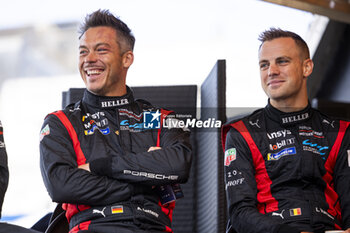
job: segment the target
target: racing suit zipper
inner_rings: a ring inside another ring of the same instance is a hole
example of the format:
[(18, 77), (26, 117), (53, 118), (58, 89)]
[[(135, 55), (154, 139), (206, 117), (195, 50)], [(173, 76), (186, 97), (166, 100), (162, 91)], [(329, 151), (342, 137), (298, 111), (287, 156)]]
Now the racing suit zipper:
[[(114, 133), (116, 134), (117, 140), (118, 142), (116, 143), (120, 145), (119, 146), (122, 150), (124, 149), (124, 145), (121, 139), (121, 134), (120, 121), (119, 110), (116, 108), (114, 111), (116, 121), (115, 122), (116, 129), (115, 129)], [(124, 154), (124, 150), (123, 153), (121, 154)]]
[[(127, 129), (129, 130), (123, 129), (121, 129), (120, 124), (120, 122), (124, 120), (119, 114), (119, 109), (116, 109), (115, 112), (115, 117), (116, 121), (115, 124), (117, 129), (116, 129), (115, 133), (117, 136), (117, 140), (118, 138), (119, 145), (122, 151), (122, 154), (125, 154), (129, 152), (132, 152), (131, 147), (131, 143), (130, 128)], [(128, 120), (128, 123), (130, 127), (130, 120)]]

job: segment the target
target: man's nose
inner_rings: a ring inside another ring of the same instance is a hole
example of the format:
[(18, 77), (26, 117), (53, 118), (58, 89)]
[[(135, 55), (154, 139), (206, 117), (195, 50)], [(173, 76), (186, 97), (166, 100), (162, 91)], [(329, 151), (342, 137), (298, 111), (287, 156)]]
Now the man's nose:
[(85, 56), (84, 61), (84, 62), (88, 63), (92, 63), (97, 61), (97, 57), (95, 53), (94, 52), (90, 52)]
[(274, 76), (279, 74), (279, 69), (277, 65), (275, 64), (270, 64), (268, 71), (268, 76)]

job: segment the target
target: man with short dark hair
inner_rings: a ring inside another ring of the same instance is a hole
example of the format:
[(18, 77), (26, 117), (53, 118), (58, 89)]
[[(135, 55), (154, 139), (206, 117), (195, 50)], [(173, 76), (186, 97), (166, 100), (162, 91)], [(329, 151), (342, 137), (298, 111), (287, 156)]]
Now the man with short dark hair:
[(331, 118), (312, 108), (308, 100), (306, 82), (313, 69), (313, 63), (309, 56), (309, 52), (306, 44), (300, 36), (292, 32), (272, 28), (262, 33), (259, 38), (262, 43), (259, 49), (259, 62), (261, 82), (262, 87), (269, 99), (266, 107), (258, 110), (246, 117), (231, 122), (223, 126), (223, 145), (225, 152), (225, 185), (228, 202), (229, 217), (228, 230), (244, 233), (255, 232), (291, 233), (298, 232), (324, 232), (328, 230), (348, 229), (344, 232), (350, 233), (350, 137), (349, 122)]
[(87, 89), (81, 101), (68, 106), (63, 110), (48, 115), (42, 127), (40, 147), (41, 155), (41, 169), (44, 182), (53, 201), (63, 204), (71, 233), (88, 231), (101, 233), (118, 232), (171, 232), (172, 211), (175, 205), (175, 194), (182, 194), (177, 184), (187, 182), (191, 161), (191, 147), (189, 141), (189, 134), (188, 130), (163, 128), (149, 129), (142, 123), (147, 112), (161, 124), (170, 112), (153, 106), (145, 100), (134, 100), (132, 91), (126, 84), (126, 74), (134, 59), (133, 50), (135, 39), (127, 25), (108, 11), (99, 10), (87, 16), (81, 30), (79, 52), (79, 70)]

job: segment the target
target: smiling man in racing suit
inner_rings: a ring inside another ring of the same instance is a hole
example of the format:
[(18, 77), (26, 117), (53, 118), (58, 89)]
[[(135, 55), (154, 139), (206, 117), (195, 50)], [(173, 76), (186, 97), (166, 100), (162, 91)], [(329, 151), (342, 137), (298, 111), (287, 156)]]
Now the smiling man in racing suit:
[(262, 33), (259, 38), (262, 43), (259, 50), (259, 62), (262, 87), (269, 98), (268, 104), (265, 108), (258, 110), (246, 117), (230, 122), (223, 127), (223, 145), (225, 152), (225, 185), (228, 202), (229, 218), (227, 232), (247, 233), (251, 232), (264, 233), (324, 232), (326, 230), (343, 229), (350, 233), (350, 137), (349, 122), (331, 118), (310, 107), (307, 96), (306, 81), (313, 68), (313, 64), (309, 57), (308, 47), (302, 38), (294, 33), (277, 29), (271, 29)]
[[(71, 232), (119, 232), (123, 233), (134, 232), (172, 232), (171, 225), (175, 197), (169, 199), (169, 195), (182, 194), (176, 184), (187, 182), (191, 161), (191, 147), (189, 141), (189, 132), (185, 130), (160, 128), (163, 121), (170, 112), (151, 106), (147, 101), (134, 100), (132, 90), (125, 85), (127, 71), (133, 61), (134, 38), (127, 26), (108, 11), (99, 10), (87, 16), (82, 27), (79, 51), (80, 55), (79, 64), (80, 73), (87, 88), (81, 101), (68, 106), (62, 111), (58, 111), (48, 115), (45, 120), (41, 132), (41, 169), (44, 182), (53, 201), (63, 204)], [(144, 119), (148, 119), (148, 124), (144, 124)]]

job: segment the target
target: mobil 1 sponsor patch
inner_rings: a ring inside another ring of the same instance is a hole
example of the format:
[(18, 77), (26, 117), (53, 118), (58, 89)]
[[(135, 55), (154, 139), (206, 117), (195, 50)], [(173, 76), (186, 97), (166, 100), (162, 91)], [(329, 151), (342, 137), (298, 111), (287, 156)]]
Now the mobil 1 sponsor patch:
[(281, 159), (283, 157), (296, 154), (296, 148), (294, 147), (289, 147), (291, 148), (286, 148), (276, 153), (268, 153), (267, 156), (267, 160), (270, 161), (275, 161)]

